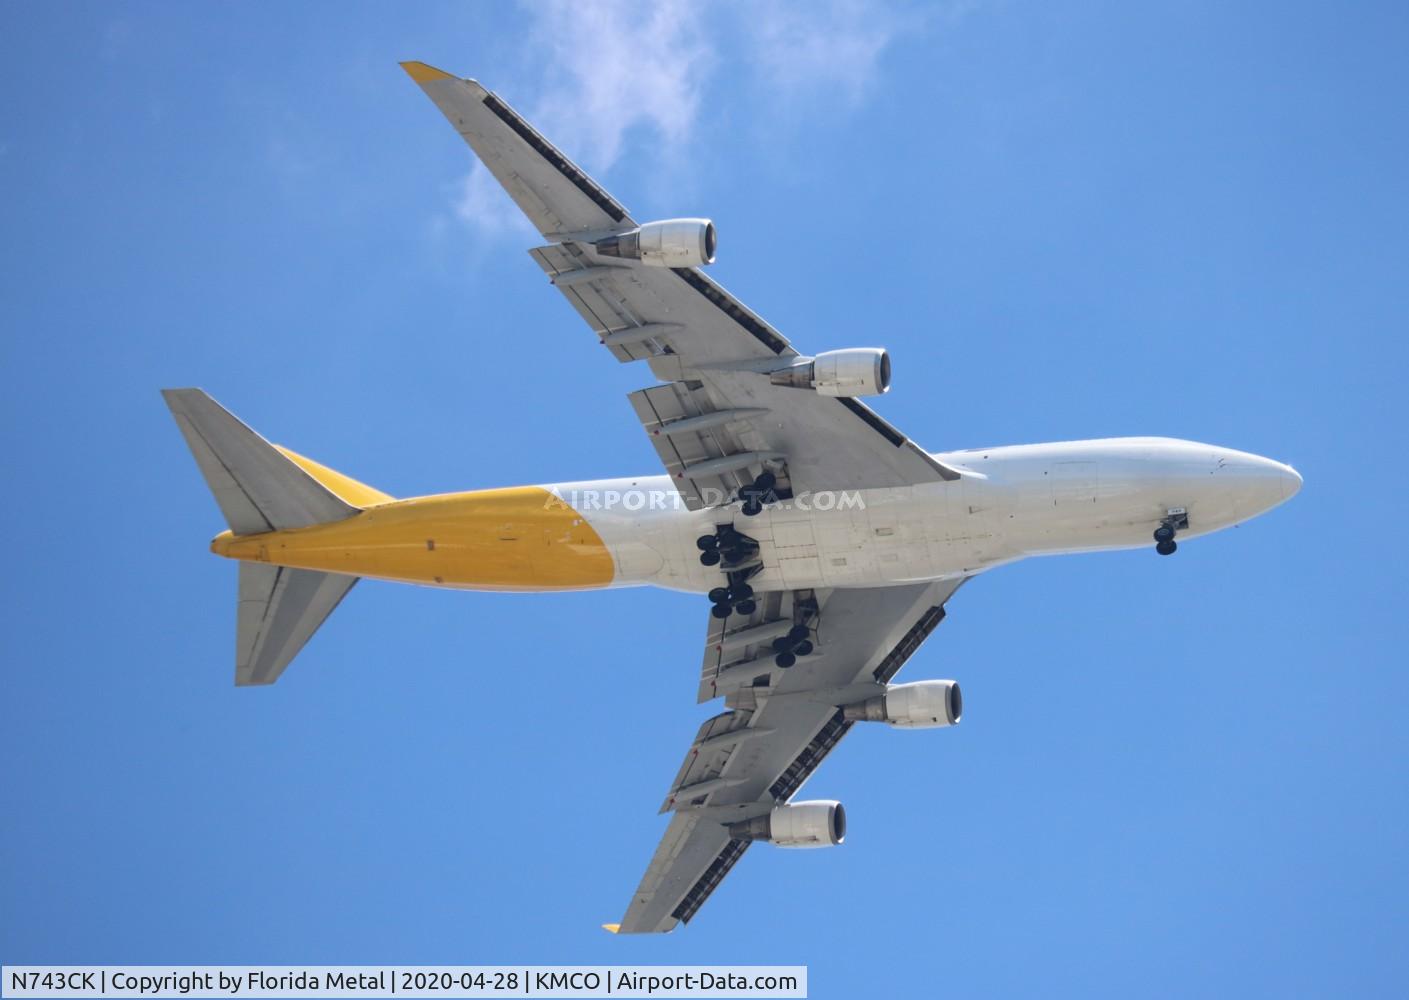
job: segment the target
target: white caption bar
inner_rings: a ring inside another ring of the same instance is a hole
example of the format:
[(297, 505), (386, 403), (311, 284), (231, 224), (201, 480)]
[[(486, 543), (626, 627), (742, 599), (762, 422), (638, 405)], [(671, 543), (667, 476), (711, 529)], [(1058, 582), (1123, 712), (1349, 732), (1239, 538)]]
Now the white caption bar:
[(548, 966), (544, 967), (468, 966), (3, 966), (0, 997), (68, 997), (184, 998), (195, 997), (258, 998), (280, 997), (311, 998), (392, 997), (479, 998), (502, 997), (802, 998), (807, 996), (806, 966)]

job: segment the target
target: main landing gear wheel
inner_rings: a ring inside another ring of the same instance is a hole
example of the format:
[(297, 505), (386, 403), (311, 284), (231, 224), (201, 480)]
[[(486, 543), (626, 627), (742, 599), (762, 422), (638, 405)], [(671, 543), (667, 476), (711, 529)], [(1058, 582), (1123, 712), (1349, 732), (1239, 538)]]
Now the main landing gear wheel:
[(700, 562), (706, 566), (714, 566), (720, 563), (722, 556), (719, 550), (719, 539), (713, 535), (702, 535), (697, 538), (696, 543), (697, 547), (700, 551)]
[(1172, 538), (1159, 541), (1156, 548), (1158, 554), (1167, 556), (1173, 554), (1177, 549), (1177, 544)]
[(773, 472), (764, 470), (750, 485), (740, 490), (739, 497), (743, 502), (742, 514), (747, 517), (752, 517), (761, 513), (764, 504), (777, 499), (773, 492), (777, 482), (777, 477)]
[(1169, 525), (1162, 525), (1154, 531), (1153, 535), (1155, 542), (1160, 543), (1174, 540), (1175, 530)]
[(746, 616), (753, 614), (757, 609), (754, 589), (745, 581), (760, 570), (761, 564), (757, 558), (758, 544), (755, 540), (735, 530), (732, 525), (718, 525), (713, 535), (703, 535), (696, 538), (701, 563), (707, 566), (720, 566), (728, 584), (710, 589), (707, 593), (712, 605), (711, 615), (722, 621), (737, 613)]
[(788, 634), (773, 639), (772, 647), (776, 655), (774, 659), (775, 665), (782, 669), (787, 669), (793, 666), (799, 656), (806, 656), (813, 652), (813, 644), (810, 639), (810, 632), (806, 625), (794, 625)]

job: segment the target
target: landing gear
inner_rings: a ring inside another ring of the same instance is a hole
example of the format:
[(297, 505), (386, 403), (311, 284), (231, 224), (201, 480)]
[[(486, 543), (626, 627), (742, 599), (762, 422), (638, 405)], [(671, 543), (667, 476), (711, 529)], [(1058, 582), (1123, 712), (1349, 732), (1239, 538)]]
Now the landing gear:
[(762, 512), (764, 503), (773, 503), (778, 499), (774, 491), (777, 481), (777, 477), (773, 472), (764, 470), (751, 485), (742, 488), (739, 492), (739, 497), (743, 502), (742, 512), (745, 517), (752, 517)]
[[(696, 541), (702, 563), (710, 566), (719, 565), (727, 582), (708, 591), (713, 618), (724, 622), (733, 615), (751, 616), (759, 611), (759, 602), (748, 580), (762, 570), (758, 542), (728, 524), (717, 526), (713, 535), (701, 535)], [(819, 619), (819, 607), (815, 594), (809, 591), (793, 591), (792, 623), (787, 633), (772, 640), (773, 663), (780, 669), (792, 668), (799, 658), (814, 653), (813, 631)], [(745, 505), (759, 503), (758, 496), (751, 496)], [(771, 488), (773, 481), (760, 478), (762, 484)]]
[(810, 629), (805, 625), (797, 624), (785, 635), (773, 639), (772, 647), (775, 653), (774, 664), (782, 669), (791, 668), (796, 662), (797, 657), (808, 655), (813, 652), (814, 647), (810, 637)]
[(727, 618), (732, 612), (744, 615), (752, 614), (756, 609), (756, 603), (753, 599), (754, 593), (753, 588), (740, 579), (734, 579), (741, 574), (730, 574), (731, 582), (728, 587), (715, 587), (707, 594), (714, 607), (713, 614), (719, 618)]
[(748, 615), (757, 610), (753, 588), (746, 581), (762, 567), (758, 555), (759, 546), (755, 540), (735, 530), (732, 525), (719, 525), (713, 535), (701, 535), (696, 541), (702, 563), (707, 566), (719, 565), (725, 574), (727, 585), (713, 588), (708, 592), (714, 617), (723, 620), (735, 613)]
[(756, 560), (758, 545), (756, 541), (738, 532), (730, 525), (721, 525), (716, 530), (715, 534), (699, 536), (696, 541), (697, 547), (700, 551), (700, 560), (703, 565), (712, 566), (723, 564), (726, 573), (735, 569), (739, 569)]
[(1158, 554), (1165, 556), (1173, 554), (1177, 549), (1175, 538), (1178, 531), (1189, 528), (1189, 521), (1186, 508), (1170, 508), (1162, 519), (1160, 525), (1153, 533), (1153, 537), (1156, 542), (1156, 550)]

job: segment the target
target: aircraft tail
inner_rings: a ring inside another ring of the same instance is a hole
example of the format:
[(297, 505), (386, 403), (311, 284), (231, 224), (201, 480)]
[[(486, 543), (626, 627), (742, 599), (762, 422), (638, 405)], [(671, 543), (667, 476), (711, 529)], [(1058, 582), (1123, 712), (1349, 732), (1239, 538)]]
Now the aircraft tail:
[[(198, 388), (163, 390), (164, 397), (233, 534), (259, 534), (338, 521), (359, 514), (364, 507), (393, 498), (298, 455), (270, 444)], [(256, 562), (241, 562), (239, 576), (236, 654), (236, 682), (237, 686), (272, 684), (359, 578)]]
[(272, 684), (360, 578), (243, 561), (239, 567), (236, 655), (236, 686), (250, 686)]

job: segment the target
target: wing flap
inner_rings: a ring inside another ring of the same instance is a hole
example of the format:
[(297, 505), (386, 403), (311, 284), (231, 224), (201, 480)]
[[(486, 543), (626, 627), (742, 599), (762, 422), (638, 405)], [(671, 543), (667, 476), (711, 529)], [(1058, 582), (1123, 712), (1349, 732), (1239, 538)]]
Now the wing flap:
[(767, 412), (759, 408), (718, 410), (700, 382), (675, 382), (631, 392), (628, 398), (661, 461), (689, 509), (696, 510), (725, 503), (763, 471), (765, 453), (751, 447), (745, 439), (753, 420)]
[(617, 287), (620, 282), (631, 280), (632, 269), (627, 266), (601, 267), (578, 245), (569, 243), (535, 248), (529, 252), (564, 297), (619, 361), (626, 362), (645, 359), (663, 352), (668, 342), (659, 334), (655, 339), (629, 339), (627, 343), (612, 343), (613, 335), (649, 326), (658, 331), (663, 329), (662, 324), (652, 324), (633, 308)]
[(733, 696), (758, 686), (769, 687), (774, 677), (783, 674), (772, 662), (772, 640), (786, 632), (803, 617), (799, 601), (816, 601), (817, 595), (812, 592), (773, 591), (755, 594), (755, 610), (746, 616), (736, 612), (726, 619), (709, 618), (697, 700), (701, 703), (723, 695), (737, 701)]

